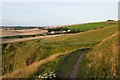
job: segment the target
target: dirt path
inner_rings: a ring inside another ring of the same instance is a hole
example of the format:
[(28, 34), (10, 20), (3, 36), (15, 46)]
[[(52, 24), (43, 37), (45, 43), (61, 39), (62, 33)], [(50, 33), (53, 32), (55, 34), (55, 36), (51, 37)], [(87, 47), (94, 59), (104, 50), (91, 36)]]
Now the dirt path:
[(71, 80), (75, 80), (76, 77), (77, 79), (77, 76), (80, 64), (81, 60), (85, 53), (82, 53), (77, 60), (74, 66), (73, 67), (72, 71), (70, 76)]
[[(73, 67), (72, 72), (71, 70), (71, 75), (70, 76), (71, 80), (75, 80), (77, 78), (78, 72), (80, 65), (80, 61), (81, 63), (82, 58), (85, 54), (86, 53), (87, 53), (87, 51), (85, 52), (80, 55), (75, 64)], [(100, 45), (109, 39), (119, 34), (117, 33), (115, 33), (110, 36), (101, 41), (98, 45)]]

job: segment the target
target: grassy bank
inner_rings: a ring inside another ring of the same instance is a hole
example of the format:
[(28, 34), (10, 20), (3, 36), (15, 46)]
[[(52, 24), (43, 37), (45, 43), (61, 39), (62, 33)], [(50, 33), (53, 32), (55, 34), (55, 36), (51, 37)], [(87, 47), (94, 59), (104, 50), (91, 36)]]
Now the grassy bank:
[(101, 45), (96, 45), (90, 53), (89, 53), (84, 57), (80, 67), (80, 69), (78, 73), (80, 75), (77, 77), (81, 78), (85, 77), (94, 78), (117, 78), (118, 76), (118, 35), (115, 35), (111, 37), (104, 40), (99, 44)]
[(80, 49), (68, 54), (62, 56), (53, 61), (41, 66), (38, 70), (38, 71), (29, 77), (34, 78), (39, 78), (39, 76), (44, 77), (45, 77), (49, 78), (50, 72), (55, 73), (53, 74), (57, 77), (54, 78), (69, 78), (71, 73), (71, 71), (73, 68), (73, 66), (76, 62), (79, 57), (82, 53), (86, 53), (86, 52), (90, 51), (90, 48), (82, 48), (84, 49)]

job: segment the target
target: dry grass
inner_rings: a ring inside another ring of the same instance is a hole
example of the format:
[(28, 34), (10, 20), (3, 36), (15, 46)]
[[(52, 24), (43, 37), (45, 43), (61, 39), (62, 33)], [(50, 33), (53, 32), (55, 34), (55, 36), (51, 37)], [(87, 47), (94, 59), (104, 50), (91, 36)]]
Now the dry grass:
[(27, 78), (33, 74), (33, 73), (37, 72), (38, 68), (40, 68), (41, 65), (46, 64), (46, 63), (56, 59), (60, 56), (68, 54), (77, 50), (75, 48), (73, 51), (62, 53), (54, 54), (45, 59), (42, 60), (38, 62), (36, 62), (30, 65), (25, 67), (25, 68), (18, 70), (14, 71), (11, 73), (9, 73), (3, 76), (3, 78)]
[(11, 73), (4, 75), (3, 78), (26, 78), (33, 74), (35, 72), (36, 72), (39, 67), (44, 64), (55, 59), (61, 55), (63, 54), (55, 54), (53, 55), (52, 55), (45, 59), (38, 62), (37, 62), (25, 67), (25, 68), (18, 70), (14, 71)]
[(117, 35), (118, 35), (118, 32), (115, 33), (101, 41), (97, 46), (99, 46), (103, 44), (108, 40), (112, 38)]
[(55, 37), (61, 36), (59, 35), (49, 35), (47, 36), (42, 36), (34, 37), (24, 38), (12, 39), (2, 39), (2, 43), (8, 43), (15, 42), (19, 42), (31, 40), (44, 38)]
[(95, 77), (102, 78), (117, 78), (118, 76), (118, 33), (116, 33), (108, 37), (103, 40), (97, 45), (94, 47), (92, 52), (88, 53), (84, 59), (84, 60), (87, 59), (88, 59), (88, 61), (86, 65), (85, 63), (86, 69), (84, 76), (81, 76), (81, 74), (79, 74), (79, 77), (90, 77), (97, 78)]

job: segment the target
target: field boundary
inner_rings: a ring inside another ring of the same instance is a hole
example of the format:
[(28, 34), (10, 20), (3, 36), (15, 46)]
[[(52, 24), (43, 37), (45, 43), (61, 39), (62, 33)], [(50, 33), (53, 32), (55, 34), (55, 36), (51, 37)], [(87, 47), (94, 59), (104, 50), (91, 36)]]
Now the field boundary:
[(36, 39), (42, 38), (55, 37), (59, 37), (61, 35), (50, 35), (48, 36), (44, 36), (32, 37), (26, 38), (14, 39), (2, 39), (2, 43), (6, 43), (19, 42), (31, 40)]

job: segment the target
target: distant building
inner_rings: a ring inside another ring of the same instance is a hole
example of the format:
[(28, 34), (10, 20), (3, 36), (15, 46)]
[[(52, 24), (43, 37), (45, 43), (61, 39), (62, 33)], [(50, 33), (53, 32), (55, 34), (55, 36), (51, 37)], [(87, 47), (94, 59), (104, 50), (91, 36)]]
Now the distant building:
[(49, 32), (52, 34), (55, 34), (55, 32), (53, 31)]
[(72, 30), (67, 30), (67, 32), (70, 32)]
[(66, 33), (68, 31), (63, 31), (61, 32)]
[(49, 28), (48, 30), (48, 34), (61, 34), (66, 33), (71, 31), (66, 28), (60, 27), (58, 28)]

